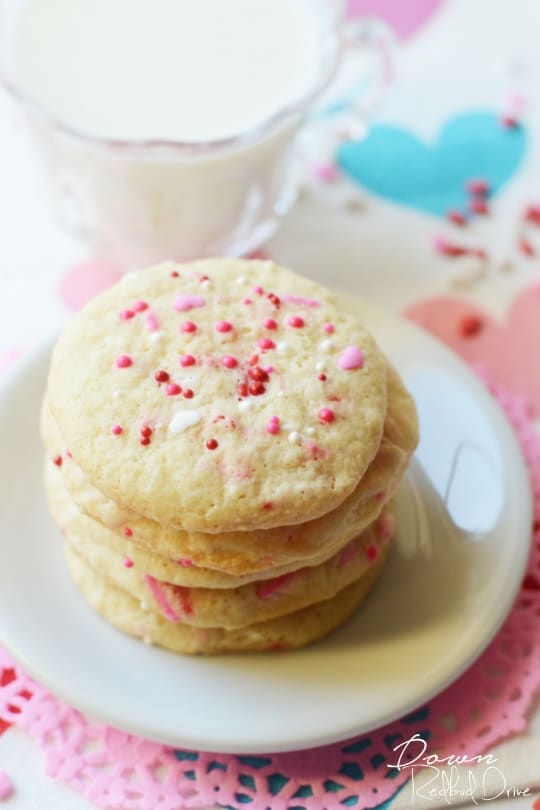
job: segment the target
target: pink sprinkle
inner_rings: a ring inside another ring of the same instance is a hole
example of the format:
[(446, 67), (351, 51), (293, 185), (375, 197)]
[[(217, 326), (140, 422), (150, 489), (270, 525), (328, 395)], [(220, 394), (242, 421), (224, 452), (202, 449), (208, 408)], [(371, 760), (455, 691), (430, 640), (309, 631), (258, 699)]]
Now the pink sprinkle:
[(133, 532), (131, 528), (129, 527), (125, 527), (123, 531), (124, 536), (128, 537), (132, 537), (133, 536)]
[(469, 194), (475, 196), (484, 197), (489, 194), (491, 189), (488, 181), (483, 178), (474, 178), (469, 180), (466, 184), (466, 188)]
[(192, 333), (196, 331), (197, 331), (197, 327), (195, 323), (191, 321), (184, 321), (180, 326), (180, 331), (184, 332), (185, 333)]
[(262, 295), (264, 294), (264, 290), (261, 286), (257, 285), (258, 286), (253, 287), (253, 292), (258, 295)]
[(66, 450), (66, 456), (70, 459), (72, 459), (72, 454), (70, 450)]
[(122, 320), (126, 321), (131, 319), (135, 316), (135, 312), (131, 310), (127, 309), (122, 311), (119, 314), (119, 318)]
[(330, 323), (325, 323), (323, 329), (324, 327), (324, 331), (328, 334), (333, 334), (335, 330), (334, 324)]
[(132, 358), (128, 355), (124, 354), (117, 357), (116, 364), (118, 368), (126, 368), (131, 367), (133, 363)]
[(385, 514), (380, 521), (380, 525), (381, 537), (386, 540), (390, 539), (394, 533), (395, 527), (395, 522), (394, 517), (390, 514)]
[(243, 304), (246, 305), (250, 305), (252, 304), (252, 300), (249, 298), (244, 298), (243, 300)]
[(368, 546), (367, 551), (366, 549), (366, 554), (369, 561), (374, 561), (378, 556), (378, 551), (377, 546), (373, 545)]
[(327, 183), (334, 182), (337, 178), (339, 173), (337, 168), (334, 163), (320, 162), (314, 165), (312, 169), (314, 176), (322, 182)]
[(362, 351), (356, 346), (348, 346), (342, 352), (338, 360), (338, 366), (345, 370), (354, 370), (363, 368), (364, 362), (364, 356)]
[(328, 408), (323, 408), (319, 410), (318, 415), (319, 420), (323, 423), (332, 423), (335, 419), (335, 415), (334, 411)]
[(169, 603), (157, 580), (149, 574), (145, 574), (144, 578), (154, 597), (166, 618), (170, 621), (174, 623), (180, 622), (180, 618), (173, 609)]
[(8, 774), (4, 771), (0, 770), (0, 801), (9, 798), (13, 793), (13, 784), (11, 779)]
[(342, 567), (348, 564), (358, 553), (358, 548), (354, 540), (343, 549), (338, 559), (338, 566)]
[(221, 361), (223, 366), (230, 369), (235, 368), (238, 364), (238, 363), (237, 359), (233, 356), (229, 355), (224, 355)]
[(179, 395), (182, 391), (181, 386), (175, 383), (171, 383), (166, 386), (166, 394), (169, 396), (174, 396)]
[(132, 568), (134, 565), (133, 561), (131, 559), (126, 557), (124, 560), (124, 567), (130, 569), (128, 568)]
[(269, 599), (275, 593), (280, 590), (300, 572), (298, 570), (264, 581), (256, 583), (256, 593), (258, 598), (262, 600)]
[(188, 367), (193, 365), (196, 363), (196, 359), (193, 355), (189, 354), (184, 354), (186, 355), (181, 355), (179, 359), (179, 362), (182, 367)]
[(276, 320), (272, 318), (269, 318), (264, 321), (264, 324), (263, 324), (265, 328), (270, 330), (274, 330), (278, 328), (278, 324)]
[(135, 312), (139, 313), (144, 311), (148, 309), (149, 305), (145, 301), (139, 300), (132, 307)]
[(115, 424), (111, 429), (112, 434), (117, 436), (122, 434), (123, 433), (123, 429), (121, 425), (119, 424)]
[(182, 558), (177, 561), (180, 566), (187, 568), (193, 567), (193, 563), (190, 559), (184, 558)]
[(157, 317), (153, 312), (149, 312), (146, 318), (146, 324), (149, 331), (154, 332), (158, 331), (159, 327), (159, 323)]
[(280, 419), (276, 416), (272, 416), (268, 422), (266, 428), (268, 433), (273, 434), (271, 435), (276, 435), (280, 433)]
[(302, 317), (298, 316), (292, 316), (288, 319), (288, 323), (291, 327), (296, 328), (302, 328), (305, 324), (305, 323)]
[(274, 371), (274, 367), (271, 365), (269, 365), (264, 367), (264, 371), (268, 374), (270, 374)]
[(224, 333), (230, 332), (233, 329), (233, 325), (228, 321), (220, 321), (216, 324), (215, 328), (217, 332)]
[(268, 338), (260, 338), (258, 341), (258, 345), (260, 349), (264, 350), (268, 350), (276, 348), (275, 347), (275, 342)]
[(300, 306), (304, 306), (310, 308), (317, 308), (321, 306), (320, 301), (302, 296), (294, 295), (288, 295), (282, 296), (282, 300), (286, 302), (294, 304)]
[(206, 302), (205, 298), (201, 296), (188, 294), (184, 294), (177, 297), (174, 303), (174, 308), (180, 312), (188, 311), (195, 308), (200, 308), (205, 306)]

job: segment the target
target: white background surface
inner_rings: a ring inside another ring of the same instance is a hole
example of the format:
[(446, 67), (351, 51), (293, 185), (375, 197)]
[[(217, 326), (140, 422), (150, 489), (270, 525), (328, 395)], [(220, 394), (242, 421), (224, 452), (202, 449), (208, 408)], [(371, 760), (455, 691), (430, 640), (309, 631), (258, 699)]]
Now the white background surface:
[[(540, 52), (538, 48), (540, 9), (534, 0), (521, 0), (520, 4), (496, 0), (448, 0), (442, 10), (401, 49), (398, 83), (380, 117), (389, 122), (402, 124), (429, 139), (451, 115), (473, 107), (502, 109), (509, 91), (517, 88), (530, 96), (525, 120), (533, 134), (525, 165), (495, 202), (495, 216), (477, 230), (502, 258), (510, 254), (515, 237), (514, 222), (524, 203), (538, 200), (540, 124)], [(379, 201), (369, 200), (364, 214), (333, 211), (319, 201), (305, 200), (297, 207), (272, 245), (273, 256), (306, 274), (343, 287), (353, 285), (358, 292), (396, 310), (426, 295), (448, 290), (448, 264), (434, 256), (431, 246), (433, 234), (445, 230), (432, 218)], [(0, 358), (11, 347), (26, 347), (61, 324), (65, 311), (50, 291), (72, 260), (83, 255), (82, 249), (53, 227), (46, 202), (37, 185), (35, 166), (18, 118), (4, 98), (0, 100)], [(0, 766), (12, 775), (17, 792), (4, 806), (12, 810), (77, 810), (91, 806), (41, 774), (41, 756), (34, 744), (18, 731), (12, 729), (0, 737)], [(483, 281), (469, 295), (496, 314), (501, 314), (517, 289), (537, 276), (537, 263), (518, 258), (516, 272)], [(537, 710), (527, 739), (504, 744), (499, 762), (511, 784), (510, 772), (540, 783), (540, 714)], [(497, 810), (531, 810), (532, 799), (493, 802)], [(412, 806), (404, 790), (398, 801), (402, 806)]]

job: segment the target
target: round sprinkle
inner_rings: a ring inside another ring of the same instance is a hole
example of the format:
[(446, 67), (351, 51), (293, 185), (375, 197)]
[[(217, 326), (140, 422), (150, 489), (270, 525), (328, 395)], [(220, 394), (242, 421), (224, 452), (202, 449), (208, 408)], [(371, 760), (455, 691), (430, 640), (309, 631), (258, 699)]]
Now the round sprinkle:
[(322, 373), (321, 372), (318, 376), (318, 379), (321, 381), (326, 381), (327, 379), (327, 378), (326, 374)]
[(166, 370), (160, 369), (155, 372), (154, 377), (157, 382), (160, 383), (168, 382), (170, 378), (169, 374)]
[(141, 436), (140, 440), (140, 444), (144, 446), (146, 446), (150, 444), (151, 442), (151, 437), (147, 436)]
[(251, 301), (253, 300), (249, 298), (244, 298), (243, 300), (243, 304), (246, 305), (250, 305), (254, 302)]
[(278, 328), (278, 324), (276, 320), (272, 318), (269, 318), (265, 320), (263, 324), (265, 328), (270, 330), (274, 330)]
[(319, 361), (316, 365), (316, 371), (321, 372), (322, 372), (326, 371), (326, 367), (325, 363)]
[(8, 774), (4, 771), (0, 770), (0, 802), (11, 797), (14, 791), (13, 784), (11, 779)]
[(470, 195), (484, 197), (488, 195), (491, 191), (490, 184), (485, 179), (481, 178), (474, 178), (467, 181), (466, 185), (466, 189)]
[(272, 374), (270, 373), (274, 372), (274, 367), (271, 365), (267, 365), (269, 366), (265, 366), (264, 371), (268, 374)]
[(357, 346), (347, 346), (340, 355), (338, 361), (338, 366), (344, 370), (354, 370), (361, 369), (364, 364), (364, 354)]
[(461, 226), (466, 226), (467, 220), (464, 214), (458, 210), (452, 209), (447, 212), (446, 216), (448, 220), (454, 224)]
[(264, 289), (259, 285), (257, 285), (253, 287), (253, 292), (258, 295), (263, 295), (264, 293)]
[(57, 455), (53, 460), (53, 463), (57, 466), (59, 467), (62, 466), (62, 457), (61, 455)]
[(237, 284), (245, 284), (247, 281), (246, 277), (242, 276), (241, 276), (236, 279)]
[(120, 320), (126, 321), (131, 319), (135, 316), (135, 312), (131, 310), (127, 309), (120, 312), (119, 315)]
[(133, 532), (131, 528), (129, 527), (125, 527), (123, 531), (124, 536), (128, 537), (132, 537), (133, 536)]
[(237, 359), (233, 356), (229, 355), (225, 355), (224, 357), (223, 355), (221, 362), (223, 366), (230, 369), (235, 368), (238, 364), (238, 363)]
[(478, 315), (470, 314), (462, 317), (459, 323), (458, 327), (460, 335), (464, 337), (472, 337), (478, 334), (482, 329), (484, 324), (483, 319)]
[(121, 425), (120, 424), (116, 424), (112, 426), (111, 431), (113, 435), (118, 436), (122, 434), (123, 433), (123, 429)]
[(470, 200), (469, 206), (471, 211), (476, 214), (481, 215), (485, 215), (489, 214), (490, 210), (487, 202), (483, 199), (475, 199)]
[(335, 330), (334, 324), (330, 323), (325, 323), (323, 329), (324, 327), (324, 331), (328, 334), (333, 334)]
[(184, 354), (186, 355), (181, 355), (179, 359), (180, 365), (183, 367), (188, 367), (193, 365), (196, 363), (196, 359), (193, 355), (189, 354)]
[(188, 388), (183, 391), (183, 394), (184, 398), (189, 399), (193, 398), (194, 394), (193, 390)]
[(288, 438), (289, 442), (294, 444), (298, 443), (301, 439), (300, 433), (297, 431), (291, 431), (288, 436)]
[(326, 339), (320, 342), (320, 349), (324, 351), (330, 351), (333, 347), (333, 343), (331, 339)]
[(148, 309), (149, 305), (145, 301), (139, 300), (132, 307), (135, 312), (139, 313), (144, 311)]
[(248, 388), (249, 393), (254, 396), (262, 395), (266, 390), (263, 382), (259, 381), (253, 381)]
[(179, 273), (176, 271), (172, 271), (170, 274), (171, 277), (177, 278), (179, 277)]
[(186, 558), (183, 558), (177, 561), (180, 566), (188, 568), (189, 567), (193, 567), (193, 563), (191, 560)]
[(334, 411), (328, 408), (321, 408), (318, 413), (318, 418), (320, 422), (325, 423), (332, 423), (335, 419), (335, 415)]
[(302, 328), (305, 324), (304, 320), (302, 317), (298, 316), (292, 316), (288, 319), (288, 323), (291, 327), (296, 328)]
[(144, 425), (140, 430), (141, 436), (145, 437), (149, 437), (153, 434), (153, 429), (149, 426), (148, 425)]
[(269, 338), (260, 338), (258, 342), (259, 349), (266, 350), (274, 349), (275, 347), (275, 343)]
[(228, 321), (220, 321), (216, 324), (215, 328), (217, 332), (224, 333), (230, 332), (233, 329), (233, 325)]
[(309, 435), (314, 435), (315, 431), (315, 430), (312, 426), (306, 428), (306, 433)]
[(176, 383), (171, 383), (166, 386), (166, 394), (169, 396), (174, 396), (179, 395), (182, 391), (182, 390), (181, 386)]
[(134, 565), (133, 561), (129, 558), (126, 557), (124, 560), (124, 567), (128, 569), (133, 567)]
[(268, 373), (263, 369), (259, 366), (256, 366), (248, 370), (248, 376), (252, 379), (258, 381), (264, 382), (268, 380)]
[(218, 441), (214, 438), (211, 438), (206, 441), (206, 445), (207, 449), (212, 450), (216, 450), (219, 445)]
[(117, 357), (116, 364), (118, 368), (127, 368), (132, 366), (133, 362), (130, 356), (126, 354), (122, 354)]
[(193, 333), (197, 330), (197, 326), (194, 322), (190, 321), (184, 321), (180, 326), (180, 331), (186, 333)]
[(276, 416), (272, 416), (268, 422), (266, 428), (267, 432), (273, 435), (279, 434), (280, 430), (280, 419)]
[(368, 546), (366, 550), (366, 554), (369, 561), (374, 561), (378, 556), (378, 551), (377, 546), (376, 546), (372, 544)]

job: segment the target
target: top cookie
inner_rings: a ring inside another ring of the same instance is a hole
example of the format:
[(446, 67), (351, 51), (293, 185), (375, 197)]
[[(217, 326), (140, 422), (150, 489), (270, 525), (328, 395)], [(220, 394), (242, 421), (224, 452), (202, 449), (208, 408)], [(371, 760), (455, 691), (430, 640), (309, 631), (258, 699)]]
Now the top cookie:
[(181, 265), (166, 263), (125, 277), (121, 283), (97, 297), (74, 317), (55, 346), (49, 378), (49, 404), (71, 454), (91, 482), (119, 504), (166, 525), (203, 532), (261, 529), (311, 520), (337, 507), (353, 491), (379, 447), (386, 411), (386, 363), (373, 340), (351, 315), (343, 312), (326, 289), (270, 262), (212, 259)]

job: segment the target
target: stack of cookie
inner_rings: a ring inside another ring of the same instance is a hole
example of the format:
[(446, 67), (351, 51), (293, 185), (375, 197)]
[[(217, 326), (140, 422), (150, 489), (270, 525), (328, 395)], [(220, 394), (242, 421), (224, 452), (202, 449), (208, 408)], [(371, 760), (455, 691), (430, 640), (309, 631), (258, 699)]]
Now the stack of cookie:
[(42, 417), (42, 435), (47, 452), (46, 485), (52, 513), (64, 532), (67, 561), (73, 577), (93, 607), (119, 629), (178, 652), (197, 653), (300, 647), (332, 630), (355, 610), (383, 569), (393, 529), (391, 501), (418, 439), (413, 401), (369, 334), (320, 286), (270, 262), (211, 259), (180, 265), (168, 263), (131, 275), (95, 299), (71, 321), (54, 350)]

